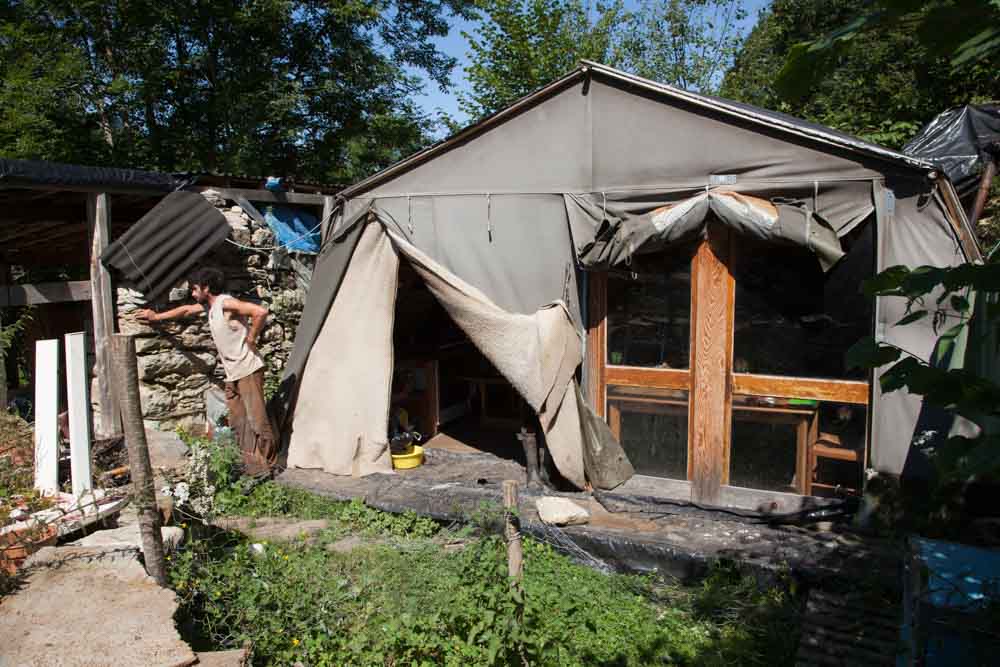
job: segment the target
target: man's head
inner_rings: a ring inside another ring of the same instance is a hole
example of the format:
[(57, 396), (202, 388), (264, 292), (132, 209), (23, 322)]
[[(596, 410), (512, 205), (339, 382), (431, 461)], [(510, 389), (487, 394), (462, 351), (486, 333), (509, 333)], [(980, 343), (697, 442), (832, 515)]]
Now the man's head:
[(224, 289), (224, 275), (219, 269), (208, 267), (198, 269), (189, 278), (189, 285), (192, 295), (196, 302), (203, 304), (207, 302), (210, 296), (216, 296), (222, 293)]

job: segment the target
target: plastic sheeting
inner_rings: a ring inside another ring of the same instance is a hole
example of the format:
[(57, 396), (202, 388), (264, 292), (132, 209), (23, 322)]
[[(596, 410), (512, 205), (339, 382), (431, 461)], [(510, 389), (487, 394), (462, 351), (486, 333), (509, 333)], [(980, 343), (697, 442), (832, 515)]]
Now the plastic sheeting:
[(990, 143), (1000, 142), (1000, 104), (958, 106), (941, 113), (923, 128), (903, 149), (906, 154), (928, 160), (941, 168), (953, 183), (962, 198), (972, 195), (977, 187), (981, 165), (986, 158), (986, 148)]
[(313, 254), (318, 253), (320, 245), (320, 235), (319, 222), (315, 216), (308, 212), (295, 208), (283, 206), (267, 206), (264, 210), (263, 214), (265, 221), (276, 237), (276, 245), (281, 246), (290, 252), (300, 252)]

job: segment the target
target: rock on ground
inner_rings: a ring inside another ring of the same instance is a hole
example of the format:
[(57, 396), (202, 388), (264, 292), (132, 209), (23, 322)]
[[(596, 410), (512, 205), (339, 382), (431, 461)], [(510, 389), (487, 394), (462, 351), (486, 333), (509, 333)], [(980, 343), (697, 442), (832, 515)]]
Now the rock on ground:
[(329, 522), (325, 520), (300, 520), (275, 517), (250, 518), (244, 517), (224, 517), (212, 522), (213, 526), (220, 529), (239, 532), (257, 541), (269, 541), (273, 542), (292, 541), (302, 538), (310, 538), (319, 532), (329, 527)]
[(560, 526), (584, 524), (589, 521), (590, 515), (587, 510), (569, 499), (558, 497), (547, 496), (536, 500), (536, 507), (541, 521), (547, 524)]
[[(141, 549), (141, 537), (138, 523), (130, 523), (130, 524), (111, 529), (99, 530), (72, 543), (73, 546), (88, 547), (99, 547), (117, 549), (125, 549), (130, 548)], [(184, 540), (184, 530), (177, 526), (163, 526), (161, 531), (165, 552), (169, 553), (174, 551)]]
[(46, 547), (31, 557), (27, 563), (24, 587), (0, 602), (0, 664), (30, 667), (92, 667), (110, 665), (118, 667), (159, 665), (180, 667), (195, 664), (197, 658), (189, 646), (181, 640), (173, 620), (178, 604), (173, 591), (159, 587), (145, 572), (134, 549), (116, 550), (80, 547)]

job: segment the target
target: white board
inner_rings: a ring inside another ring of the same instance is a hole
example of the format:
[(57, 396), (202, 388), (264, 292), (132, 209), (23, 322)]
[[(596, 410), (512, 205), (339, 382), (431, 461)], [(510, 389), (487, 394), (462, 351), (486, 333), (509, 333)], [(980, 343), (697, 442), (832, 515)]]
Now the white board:
[(80, 332), (65, 334), (67, 396), (71, 462), (72, 493), (76, 498), (80, 498), (84, 493), (92, 488), (90, 452), (90, 409), (86, 360), (85, 333)]
[(59, 344), (58, 339), (37, 341), (36, 345), (34, 414), (35, 418), (34, 433), (35, 457), (35, 488), (43, 494), (54, 494), (59, 492), (58, 481), (58, 379)]

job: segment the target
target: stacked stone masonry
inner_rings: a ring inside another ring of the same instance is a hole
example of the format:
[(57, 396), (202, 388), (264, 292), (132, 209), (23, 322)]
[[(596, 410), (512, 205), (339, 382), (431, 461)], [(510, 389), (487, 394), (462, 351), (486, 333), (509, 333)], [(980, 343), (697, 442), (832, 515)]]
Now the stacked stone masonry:
[[(194, 433), (200, 433), (205, 425), (205, 392), (212, 387), (223, 388), (224, 375), (204, 316), (178, 322), (158, 323), (152, 326), (139, 323), (135, 317), (137, 310), (150, 306), (161, 311), (186, 303), (192, 303), (186, 281), (172, 289), (166, 301), (148, 304), (140, 293), (126, 285), (118, 285), (116, 303), (119, 332), (135, 335), (140, 379), (140, 391), (147, 427), (163, 430), (182, 428)], [(315, 260), (314, 256), (299, 253), (290, 256), (282, 250), (274, 250), (275, 238), (270, 229), (257, 223), (241, 209), (212, 191), (206, 191), (205, 197), (223, 212), (231, 228), (229, 239), (207, 255), (200, 264), (220, 268), (227, 277), (226, 291), (237, 298), (259, 303), (270, 310), (259, 346), (267, 364), (265, 388), (269, 393), (276, 388), (291, 349)]]

